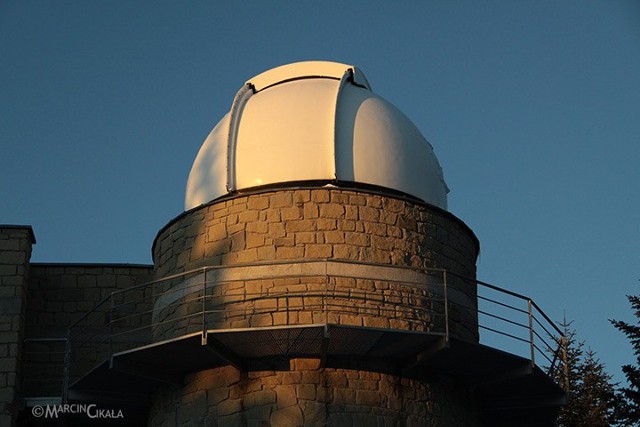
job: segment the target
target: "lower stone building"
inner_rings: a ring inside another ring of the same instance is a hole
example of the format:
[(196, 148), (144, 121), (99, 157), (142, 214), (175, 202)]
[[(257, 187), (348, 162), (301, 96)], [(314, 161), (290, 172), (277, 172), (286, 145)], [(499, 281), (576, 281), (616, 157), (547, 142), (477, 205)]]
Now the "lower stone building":
[(65, 356), (68, 328), (115, 291), (128, 288), (133, 285), (150, 281), (153, 277), (153, 265), (79, 264), (30, 263), (32, 247), (36, 242), (31, 226), (0, 225), (0, 425), (29, 425), (39, 420), (28, 411), (35, 406), (62, 404)]

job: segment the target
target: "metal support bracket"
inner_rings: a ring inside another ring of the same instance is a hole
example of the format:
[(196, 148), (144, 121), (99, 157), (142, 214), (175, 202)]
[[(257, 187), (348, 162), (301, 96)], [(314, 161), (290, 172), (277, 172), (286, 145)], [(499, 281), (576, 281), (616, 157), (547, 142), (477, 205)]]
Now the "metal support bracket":
[(203, 335), (202, 344), (206, 349), (217, 357), (221, 359), (228, 364), (232, 365), (237, 369), (241, 371), (245, 370), (245, 365), (241, 357), (236, 354), (210, 335)]
[(111, 357), (109, 364), (110, 369), (123, 373), (148, 379), (164, 383), (173, 384), (182, 384), (183, 380), (183, 375), (165, 370), (160, 370), (154, 367), (147, 365), (131, 362), (118, 357)]

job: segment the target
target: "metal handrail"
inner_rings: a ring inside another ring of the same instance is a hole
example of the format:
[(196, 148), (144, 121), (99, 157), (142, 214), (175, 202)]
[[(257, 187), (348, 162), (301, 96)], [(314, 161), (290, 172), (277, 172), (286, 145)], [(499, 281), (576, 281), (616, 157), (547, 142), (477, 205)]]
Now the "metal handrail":
[(449, 271), (448, 274), (455, 276), (461, 279), (471, 281), (490, 289), (506, 294), (525, 301), (531, 301), (533, 308), (535, 308), (556, 331), (560, 335), (564, 336), (563, 332), (547, 315), (535, 302), (534, 300), (529, 297), (522, 294), (517, 293), (476, 279), (472, 279), (465, 276), (454, 273)]
[[(541, 335), (535, 332), (533, 322), (541, 327), (550, 338), (551, 336), (558, 345), (558, 349), (551, 351), (555, 354), (566, 352), (566, 348), (562, 348), (566, 345), (566, 340), (563, 332), (537, 304), (529, 297), (476, 279), (472, 279), (452, 272), (448, 273), (463, 280), (475, 283), (480, 286), (515, 298), (527, 303), (527, 309), (523, 310), (483, 297), (479, 295), (477, 299), (491, 302), (520, 312), (526, 314), (529, 318), (529, 323), (526, 327), (530, 330), (529, 335), (529, 344), (532, 364), (535, 366), (535, 349), (547, 359), (546, 355), (536, 345), (533, 340), (535, 335), (544, 342), (547, 347), (550, 347), (542, 337)], [(555, 331), (559, 338), (555, 338), (553, 333), (538, 320), (534, 313), (540, 314), (551, 328)], [(547, 369), (547, 375), (553, 376), (556, 358), (555, 357)], [(566, 369), (566, 357), (559, 361), (564, 364)]]
[[(94, 364), (98, 365), (100, 356), (105, 360), (118, 350), (161, 340), (154, 337), (154, 329), (168, 327), (179, 322), (185, 322), (184, 332), (202, 331), (203, 338), (211, 327), (210, 315), (220, 315), (227, 321), (239, 311), (244, 310), (244, 317), (277, 312), (281, 306), (286, 308), (288, 323), (290, 310), (301, 314), (309, 303), (298, 306), (290, 304), (291, 299), (319, 299), (312, 311), (321, 313), (326, 324), (331, 313), (354, 314), (375, 310), (370, 316), (404, 321), (419, 326), (420, 321), (432, 333), (443, 334), (447, 342), (452, 331), (450, 308), (455, 306), (476, 320), (473, 326), (530, 345), (529, 359), (534, 367), (536, 353), (541, 353), (550, 363), (547, 374), (553, 376), (560, 365), (565, 365), (566, 340), (562, 332), (530, 297), (484, 282), (459, 275), (443, 269), (414, 268), (353, 261), (325, 259), (243, 264), (203, 267), (113, 292), (69, 327), (65, 357), (65, 397), (73, 375), (74, 363), (90, 365), (91, 361), (77, 359), (79, 346), (88, 349), (87, 355), (95, 356)], [(315, 291), (282, 291), (276, 294), (247, 294), (242, 287), (238, 295), (224, 294), (240, 298), (216, 304), (217, 310), (208, 309), (208, 303), (221, 296), (215, 294), (216, 290), (254, 280), (299, 280), (314, 278), (321, 281), (309, 283), (319, 288)], [(297, 272), (276, 274), (272, 272), (255, 278), (229, 277), (217, 283), (210, 283), (213, 271), (231, 272), (235, 269), (254, 267), (271, 267), (322, 263), (324, 269), (306, 274)], [(375, 292), (364, 289), (337, 289), (332, 280), (338, 279), (368, 280), (390, 284), (403, 289), (391, 291), (390, 287)], [(329, 272), (329, 264), (377, 268), (393, 271), (393, 279), (386, 279), (364, 274), (358, 275)], [(478, 301), (528, 317), (526, 325), (505, 315), (478, 308)], [(477, 285), (477, 294), (462, 305), (454, 296), (470, 298), (456, 286), (456, 279)], [(516, 300), (506, 302), (480, 295), (482, 289)], [(273, 299), (273, 304), (263, 311), (252, 308), (251, 314), (247, 314), (249, 305), (268, 301)], [(524, 338), (508, 330), (509, 325), (528, 330), (528, 337)], [(501, 325), (482, 324), (478, 316), (484, 316)], [(168, 317), (167, 321), (156, 319), (163, 310)], [(193, 313), (177, 314), (188, 307), (194, 307)], [(134, 341), (138, 334), (145, 335), (142, 342)], [(544, 336), (551, 337), (556, 347), (548, 343)], [(543, 350), (534, 342), (534, 338), (543, 343)], [(244, 304), (244, 308), (233, 308), (232, 304)], [(167, 301), (166, 305), (158, 306), (160, 300)], [(517, 307), (518, 302), (526, 304), (525, 308)], [(348, 300), (343, 306), (336, 300)], [(187, 298), (191, 298), (192, 305), (186, 304)], [(130, 337), (130, 343), (120, 339)], [(552, 361), (545, 353), (553, 354)], [(438, 318), (444, 324), (436, 325)]]

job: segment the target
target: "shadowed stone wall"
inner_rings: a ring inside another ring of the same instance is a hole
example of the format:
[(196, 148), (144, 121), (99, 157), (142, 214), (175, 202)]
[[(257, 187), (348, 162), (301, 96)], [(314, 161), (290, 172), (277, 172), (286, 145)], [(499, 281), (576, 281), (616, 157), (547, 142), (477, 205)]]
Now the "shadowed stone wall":
[(0, 225), (0, 426), (14, 426), (20, 405), (22, 373), (21, 365), (24, 352), (22, 343), (25, 335), (25, 310), (31, 253), (35, 239), (31, 227), (25, 226), (10, 226)]
[[(153, 276), (153, 266), (98, 264), (30, 264), (32, 246), (35, 242), (32, 228), (28, 226), (0, 225), (0, 426), (11, 426), (26, 420), (30, 423), (37, 422), (28, 409), (21, 414), (27, 399), (35, 397), (57, 400), (61, 398), (67, 328), (93, 308), (113, 291), (120, 290), (151, 280)], [(87, 369), (95, 366), (98, 361), (106, 358), (108, 354), (92, 348), (91, 360), (87, 360)], [(104, 310), (95, 314), (103, 321), (107, 318)]]
[[(113, 292), (153, 280), (153, 267), (144, 265), (108, 264), (50, 264), (39, 263), (31, 265), (27, 306), (26, 311), (26, 324), (23, 393), (23, 397), (61, 396), (66, 338), (68, 327), (93, 309)], [(108, 357), (107, 348), (96, 343), (81, 361), (87, 371)], [(107, 311), (110, 305), (106, 304), (90, 315), (89, 319), (95, 320), (94, 325), (104, 327), (109, 318)], [(77, 362), (73, 368), (83, 368)], [(77, 373), (83, 369), (74, 369), (72, 373)]]

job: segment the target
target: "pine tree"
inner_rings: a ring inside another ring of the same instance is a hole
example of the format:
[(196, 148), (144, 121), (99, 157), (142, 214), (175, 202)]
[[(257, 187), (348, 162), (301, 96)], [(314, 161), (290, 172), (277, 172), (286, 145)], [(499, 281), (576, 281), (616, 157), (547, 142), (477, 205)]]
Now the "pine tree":
[(597, 359), (594, 351), (588, 349), (585, 353), (582, 361), (580, 365), (581, 385), (581, 395), (578, 399), (583, 415), (582, 426), (586, 427), (597, 426), (610, 426), (614, 424), (616, 420), (616, 403), (615, 386), (612, 382), (612, 376), (606, 373), (604, 365)]
[(625, 426), (636, 426), (640, 425), (640, 296), (627, 296), (636, 317), (636, 323), (633, 324), (622, 321), (610, 320), (615, 327), (626, 335), (632, 345), (636, 359), (636, 365), (623, 365), (622, 370), (628, 383), (627, 387), (623, 387), (619, 390), (620, 410), (620, 416)]
[(568, 385), (567, 405), (561, 409), (557, 422), (557, 427), (608, 427), (616, 424), (616, 404), (615, 385), (611, 383), (612, 376), (606, 373), (604, 365), (597, 358), (595, 352), (590, 349), (584, 350), (584, 342), (576, 340), (576, 331), (570, 328), (571, 323), (565, 320), (561, 324), (567, 340), (567, 364), (568, 378), (564, 378), (564, 374), (558, 373), (557, 379), (562, 386)]

